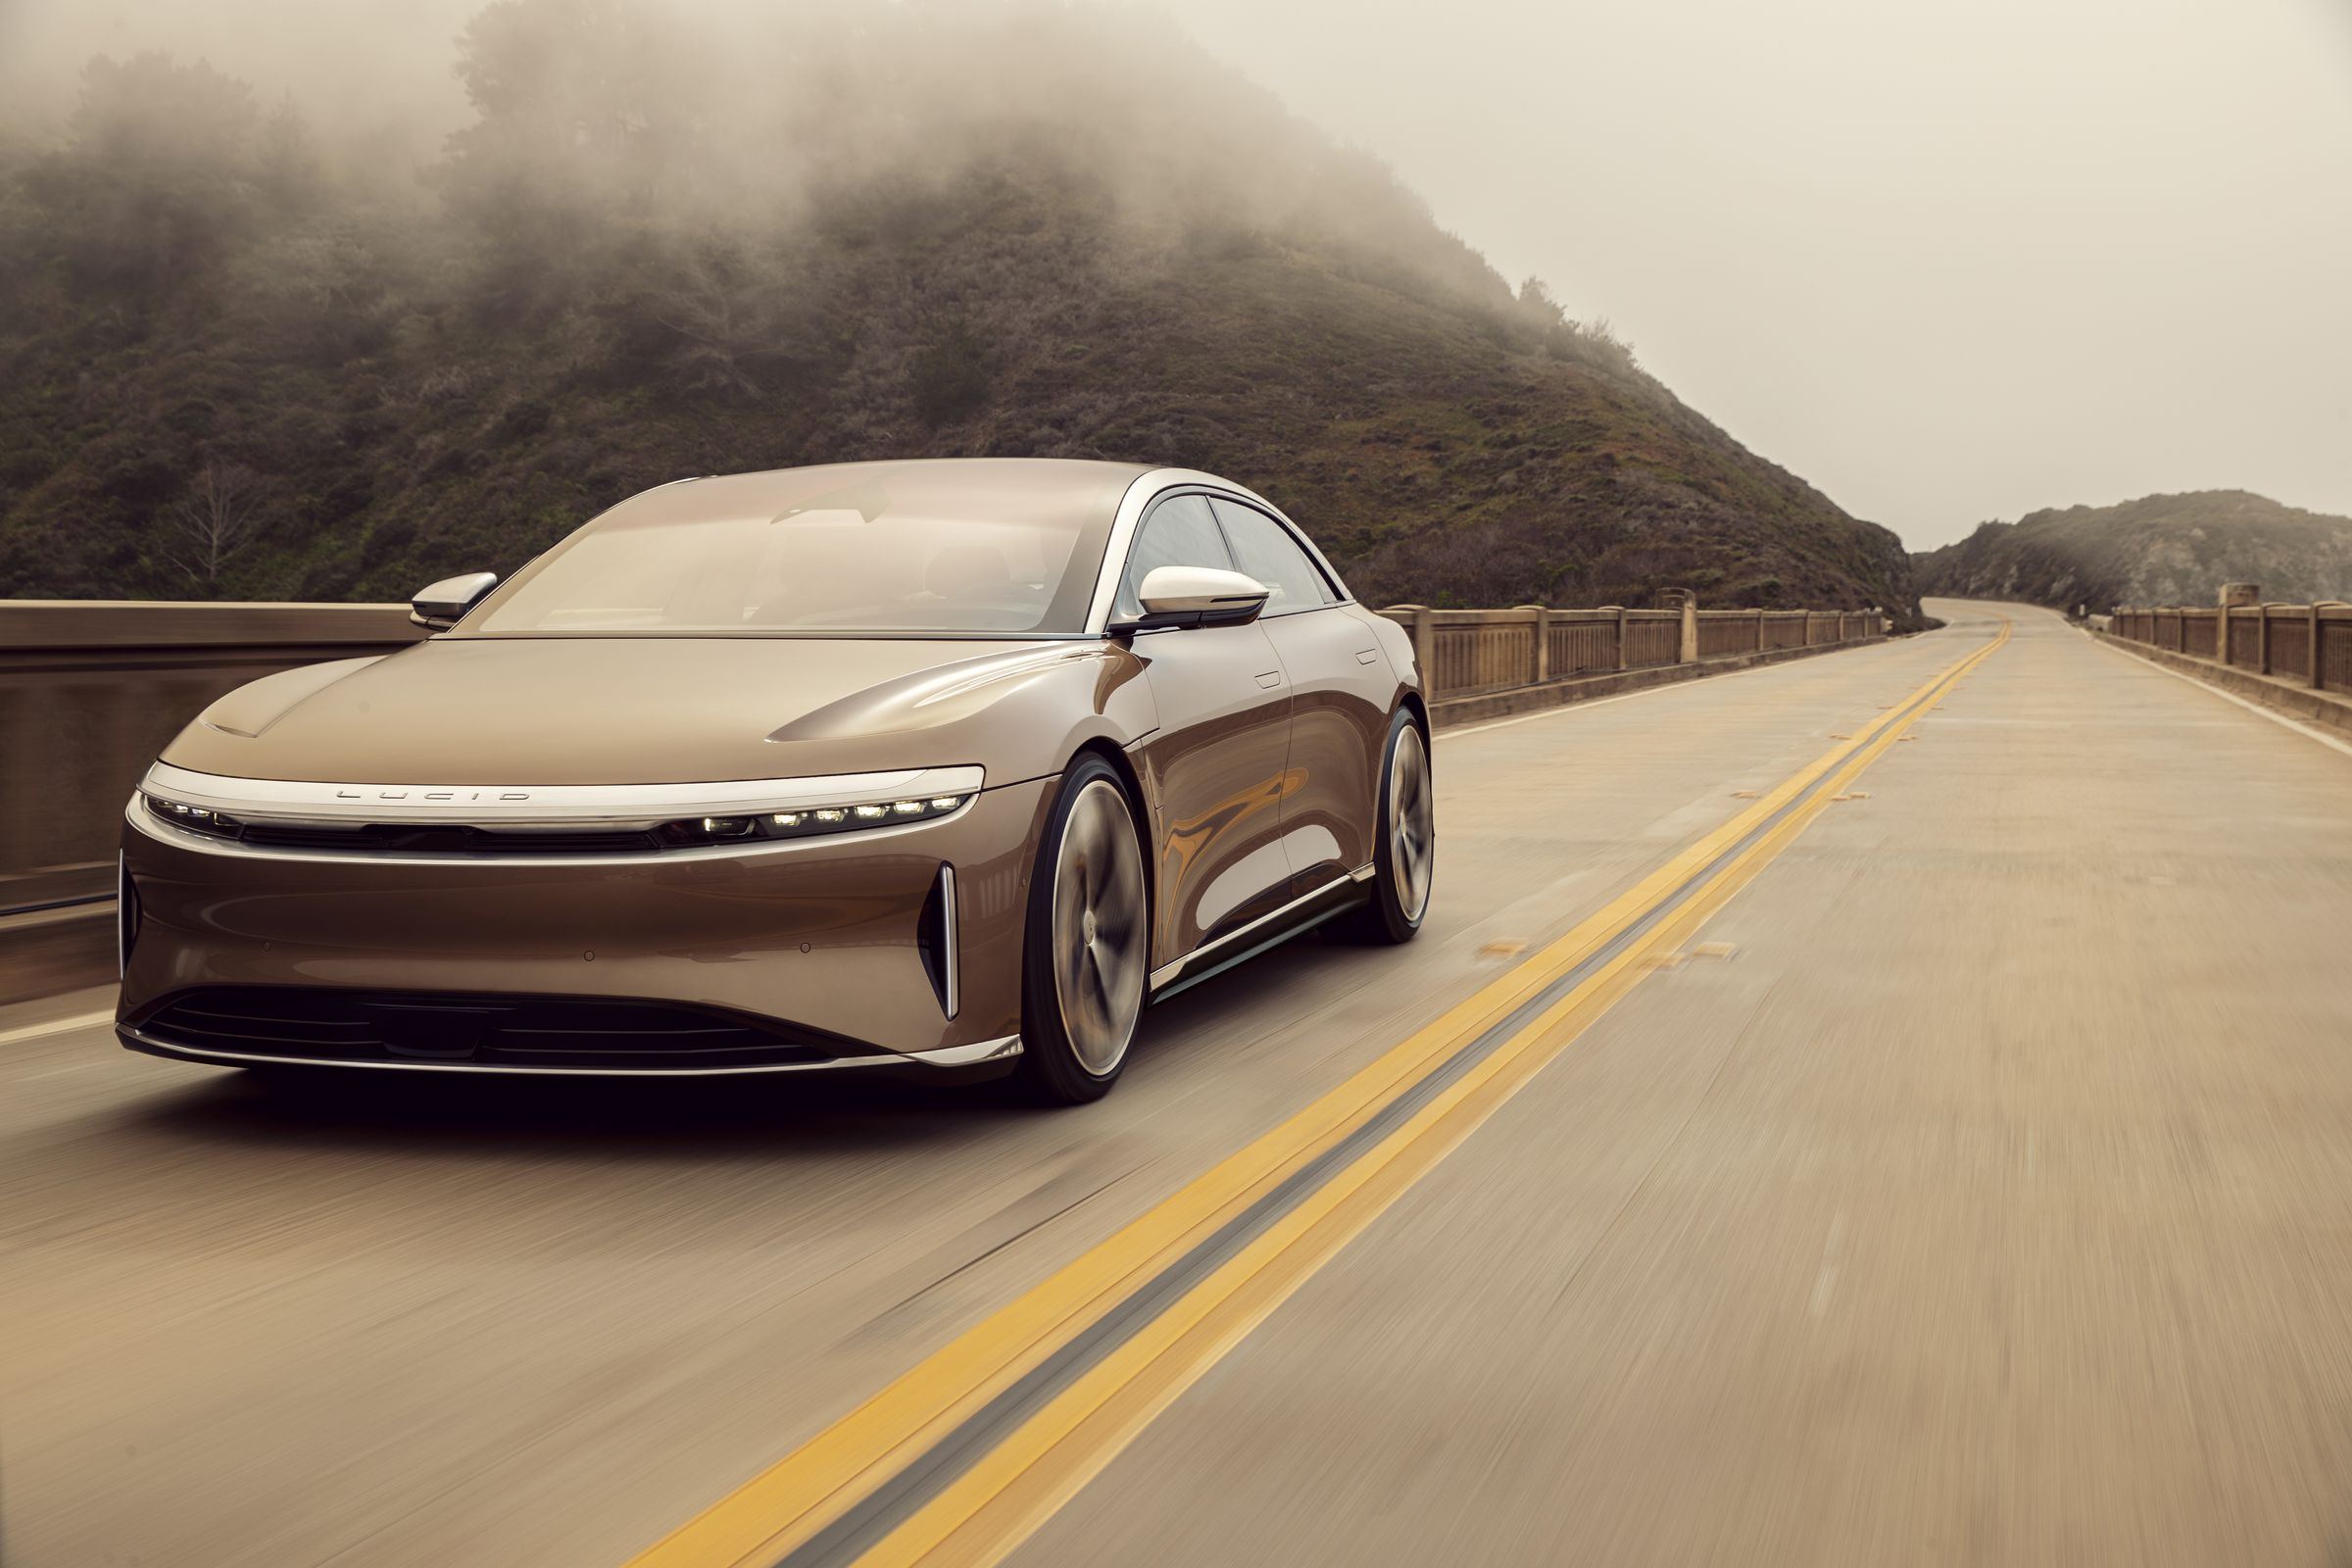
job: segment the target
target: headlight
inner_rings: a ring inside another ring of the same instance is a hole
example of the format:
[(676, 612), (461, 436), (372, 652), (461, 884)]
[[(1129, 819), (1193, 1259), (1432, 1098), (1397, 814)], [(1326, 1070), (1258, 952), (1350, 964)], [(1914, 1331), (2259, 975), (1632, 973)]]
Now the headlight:
[(144, 803), (150, 811), (166, 822), (189, 830), (234, 840), (240, 836), (245, 825), (241, 820), (209, 808), (176, 802), (149, 792), (142, 792)]
[(971, 799), (969, 793), (907, 798), (808, 809), (682, 819), (662, 824), (657, 831), (665, 846), (683, 847), (750, 840), (783, 840), (832, 834), (932, 819), (955, 812)]

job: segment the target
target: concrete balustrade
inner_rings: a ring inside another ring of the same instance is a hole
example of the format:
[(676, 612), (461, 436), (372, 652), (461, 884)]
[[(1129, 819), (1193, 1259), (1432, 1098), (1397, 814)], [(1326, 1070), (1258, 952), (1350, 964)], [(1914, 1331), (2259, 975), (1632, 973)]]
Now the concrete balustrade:
[(111, 859), (122, 804), (139, 775), (172, 735), (218, 696), (265, 673), (318, 661), (392, 651), (424, 635), (408, 621), (407, 606), (0, 601), (0, 877)]
[(2094, 633), (2224, 690), (2307, 720), (2352, 735), (2352, 605), (2330, 602), (2303, 605), (2262, 603), (2256, 584), (2225, 585), (2214, 608), (2177, 607), (2115, 610), (2108, 617), (2089, 617)]
[(2296, 681), (2315, 691), (2352, 693), (2352, 605), (2329, 601), (2311, 605), (2262, 603), (2255, 585), (2233, 584), (2224, 588), (2215, 608), (2172, 607), (2116, 610), (2108, 619), (2106, 633), (2121, 640), (2265, 676)]
[(1394, 605), (1380, 612), (1408, 630), (1438, 722), (1462, 722), (1601, 694), (1600, 681), (1614, 690), (1884, 638), (1887, 619), (1879, 611), (1706, 610), (1686, 590), (1666, 590), (1667, 608), (1573, 610), (1527, 605), (1505, 610), (1439, 610), (1417, 605)]

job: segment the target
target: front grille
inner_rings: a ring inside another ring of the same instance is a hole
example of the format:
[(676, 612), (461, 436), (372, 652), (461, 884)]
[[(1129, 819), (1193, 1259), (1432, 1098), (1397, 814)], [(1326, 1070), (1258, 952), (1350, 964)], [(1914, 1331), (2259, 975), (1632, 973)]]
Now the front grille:
[(236, 836), (239, 843), (256, 847), (313, 850), (370, 855), (473, 853), (506, 856), (656, 852), (664, 846), (651, 830), (559, 830), (537, 831), (497, 830), (458, 824), (372, 823), (350, 827), (246, 820)]
[(294, 987), (207, 987), (175, 994), (132, 1025), (159, 1043), (199, 1051), (330, 1062), (443, 1063), (519, 1067), (647, 1070), (812, 1064), (871, 1051), (850, 1042), (717, 1008), (627, 1000)]

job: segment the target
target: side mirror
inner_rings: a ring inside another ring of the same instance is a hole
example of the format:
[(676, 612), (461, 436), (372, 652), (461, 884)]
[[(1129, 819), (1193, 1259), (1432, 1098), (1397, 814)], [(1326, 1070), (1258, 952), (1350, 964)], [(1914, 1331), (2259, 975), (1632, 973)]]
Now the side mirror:
[(413, 595), (411, 616), (412, 623), (436, 631), (450, 630), (499, 580), (498, 573), (483, 571), (448, 578), (434, 583)]
[(1216, 568), (1165, 564), (1149, 571), (1140, 585), (1139, 596), (1145, 613), (1131, 625), (1137, 628), (1247, 625), (1258, 618), (1270, 597), (1269, 588), (1244, 573)]

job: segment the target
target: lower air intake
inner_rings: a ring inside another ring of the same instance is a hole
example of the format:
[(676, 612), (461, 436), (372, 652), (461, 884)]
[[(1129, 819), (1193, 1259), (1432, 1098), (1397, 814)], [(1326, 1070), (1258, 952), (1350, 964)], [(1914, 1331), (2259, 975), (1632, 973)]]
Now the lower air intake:
[(160, 1044), (218, 1054), (325, 1062), (434, 1063), (556, 1069), (669, 1070), (814, 1064), (867, 1052), (851, 1043), (715, 1008), (640, 1001), (288, 987), (211, 987), (175, 994), (133, 1026)]

